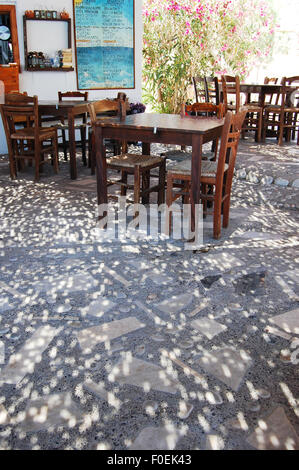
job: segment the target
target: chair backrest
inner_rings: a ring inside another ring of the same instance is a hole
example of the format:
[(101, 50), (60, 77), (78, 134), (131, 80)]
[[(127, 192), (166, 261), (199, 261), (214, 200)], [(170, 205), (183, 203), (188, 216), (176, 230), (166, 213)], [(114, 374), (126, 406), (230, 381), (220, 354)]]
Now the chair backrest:
[[(279, 98), (279, 94), (277, 97), (277, 94), (272, 93), (265, 96), (265, 104), (278, 104)], [(273, 84), (274, 85), (278, 83), (278, 78), (274, 77), (268, 78), (270, 77), (265, 77), (264, 79), (264, 83), (265, 85), (270, 84), (270, 85)]]
[(220, 101), (219, 86), (218, 78), (216, 77), (205, 77), (205, 89), (207, 98), (207, 102), (213, 103), (214, 104), (219, 105)]
[(222, 75), (221, 78), (222, 85), (223, 101), (227, 112), (231, 104), (229, 101), (229, 95), (234, 96), (234, 111), (238, 113), (240, 108), (240, 80), (239, 76), (236, 76)]
[(101, 100), (89, 103), (88, 108), (91, 121), (92, 124), (97, 121), (99, 115), (107, 113), (114, 113), (114, 115), (118, 116), (123, 119), (126, 115), (127, 106), (125, 101), (121, 99), (112, 100), (108, 99), (103, 99), (105, 100)]
[(195, 97), (196, 103), (201, 102), (209, 102), (206, 90), (206, 86), (205, 79), (202, 77), (193, 77), (192, 80), (194, 88)]
[[(290, 77), (283, 77), (282, 81), (281, 96), (281, 112), (283, 112), (283, 108), (286, 107), (294, 107), (294, 108), (299, 106), (299, 76), (294, 76)], [(296, 87), (291, 95), (288, 89), (289, 86)]]
[(58, 97), (59, 101), (62, 101), (66, 99), (78, 99), (86, 101), (88, 101), (88, 92), (84, 92), (74, 91), (63, 92), (59, 91), (58, 93)]
[(35, 137), (37, 140), (39, 136), (39, 123), (38, 100), (37, 96), (32, 97), (22, 94), (17, 93), (5, 94), (5, 104), (1, 105), (1, 113), (7, 141), (8, 145), (10, 141), (10, 136), (16, 132), (16, 127), (15, 127), (18, 122), (26, 122), (28, 127), (34, 127)]
[(220, 183), (221, 185), (223, 182), (223, 178), (225, 163), (229, 164), (228, 165), (228, 180), (232, 179), (234, 170), (237, 153), (238, 146), (242, 129), (243, 124), (247, 113), (247, 108), (244, 108), (238, 112), (234, 114), (232, 112), (228, 111), (226, 115), (221, 137), (221, 142), (218, 159), (216, 181), (216, 185)]
[(264, 80), (264, 84), (277, 84), (278, 80), (279, 79), (275, 77), (269, 78), (270, 77), (265, 77)]
[(215, 115), (220, 119), (224, 117), (225, 108), (224, 104), (220, 103), (219, 105), (216, 105), (212, 103), (195, 103), (191, 105), (182, 104), (181, 107), (181, 112), (182, 116), (184, 116), (189, 113), (195, 114), (197, 116), (204, 115), (208, 116)]

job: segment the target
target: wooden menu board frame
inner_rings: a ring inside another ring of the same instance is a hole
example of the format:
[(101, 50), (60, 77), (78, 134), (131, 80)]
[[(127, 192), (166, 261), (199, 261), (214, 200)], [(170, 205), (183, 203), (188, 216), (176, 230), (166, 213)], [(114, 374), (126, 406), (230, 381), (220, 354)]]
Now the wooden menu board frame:
[[(128, 89), (135, 89), (136, 85), (135, 66), (135, 0), (130, 0), (132, 3), (132, 9), (131, 16), (129, 19), (132, 25), (132, 37), (128, 36), (128, 42), (132, 41), (132, 48), (119, 45), (115, 48), (120, 49), (126, 49), (131, 60), (124, 60), (122, 64), (126, 70), (121, 70), (127, 75), (129, 75), (129, 79), (132, 83), (124, 83), (120, 81), (114, 86), (110, 86), (100, 75), (100, 65), (94, 60), (89, 61), (90, 69), (85, 69), (84, 75), (88, 75), (93, 68), (93, 75), (95, 75), (96, 66), (98, 65), (99, 73), (99, 83), (90, 83), (87, 85), (88, 81), (82, 77), (82, 69), (84, 70), (82, 66), (82, 62), (79, 49), (83, 50), (86, 49), (92, 49), (91, 54), (91, 59), (92, 59), (92, 52), (95, 53), (97, 48), (103, 51), (109, 46), (102, 47), (104, 46), (79, 47), (78, 42), (88, 42), (88, 39), (78, 37), (79, 29), (76, 25), (76, 7), (79, 7), (83, 2), (87, 2), (90, 0), (73, 0), (73, 12), (74, 34), (76, 65), (77, 85), (77, 90), (105, 90), (109, 89), (113, 90)], [(109, 0), (109, 7), (113, 7), (114, 1), (120, 1), (118, 0)], [(107, 0), (95, 0), (98, 2), (104, 2)], [(110, 47), (111, 53), (114, 48)], [(87, 14), (85, 18), (89, 18)], [(85, 28), (89, 28), (87, 24)], [(101, 28), (100, 24), (97, 28)], [(110, 41), (102, 41), (108, 43)], [(85, 80), (87, 83), (83, 84)]]

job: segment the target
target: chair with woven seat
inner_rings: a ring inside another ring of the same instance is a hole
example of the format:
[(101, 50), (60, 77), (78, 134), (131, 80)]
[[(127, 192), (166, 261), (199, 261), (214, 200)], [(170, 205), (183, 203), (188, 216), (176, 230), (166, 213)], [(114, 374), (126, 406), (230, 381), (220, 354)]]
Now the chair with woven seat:
[[(24, 162), (24, 160), (30, 160), (35, 162), (35, 180), (39, 181), (40, 168), (45, 162), (44, 158), (45, 154), (50, 154), (53, 166), (56, 173), (58, 172), (58, 153), (57, 132), (56, 128), (41, 128), (39, 125), (38, 96), (31, 97), (19, 94), (10, 94), (5, 96), (5, 104), (1, 105), (1, 113), (6, 136), (9, 155), (10, 169), (10, 175), (13, 180), (17, 177), (17, 162)], [(21, 122), (23, 127), (19, 129), (15, 127)]]
[[(113, 110), (109, 110), (109, 105), (107, 110), (105, 111), (106, 107), (103, 109), (103, 100), (100, 100), (94, 103), (94, 109), (96, 112), (97, 118), (103, 118), (111, 116), (118, 114), (119, 110), (119, 99), (125, 103), (124, 108), (125, 115), (130, 108), (130, 105), (126, 94), (122, 92), (118, 92), (116, 99), (110, 99), (106, 101), (108, 106), (111, 100), (117, 103)], [(91, 170), (91, 174), (95, 174), (95, 153), (93, 149), (94, 144), (93, 140), (93, 131), (92, 127), (89, 122), (88, 135), (88, 165)], [(114, 139), (105, 139), (105, 150), (109, 149), (113, 154), (115, 156), (122, 152), (127, 151), (127, 143), (125, 142), (118, 141)]]
[(220, 103), (220, 98), (219, 85), (218, 78), (216, 77), (206, 77), (204, 78), (205, 82), (205, 86), (207, 102), (217, 105), (221, 104)]
[[(223, 101), (225, 105), (226, 111), (229, 110), (236, 112), (240, 112), (241, 106), (240, 81), (239, 76), (232, 76), (224, 75), (221, 77), (222, 85)], [(246, 106), (248, 109), (244, 122), (242, 132), (242, 136), (245, 137), (245, 132), (250, 131), (255, 131), (255, 139), (257, 143), (261, 141), (263, 121), (263, 108), (255, 103), (247, 103)], [(229, 102), (229, 96), (234, 96), (234, 100)]]
[[(195, 103), (191, 105), (181, 104), (181, 116), (188, 115), (201, 116), (203, 117), (208, 116), (218, 116), (218, 118), (222, 118), (224, 115), (225, 108), (223, 104), (216, 105), (212, 103), (203, 102)], [(180, 150), (169, 150), (171, 151), (164, 152), (160, 155), (174, 161), (179, 162), (191, 156), (191, 152)], [(214, 153), (216, 149), (216, 141), (212, 147), (212, 153)]]
[[(134, 204), (140, 203), (140, 197), (145, 205), (149, 201), (149, 196), (151, 192), (158, 192), (158, 204), (162, 204), (165, 199), (165, 177), (166, 171), (164, 158), (158, 156), (146, 155), (139, 155), (127, 153), (123, 153), (105, 159), (105, 168), (115, 170), (121, 172), (121, 178), (117, 180), (107, 180), (107, 185), (110, 186), (115, 184), (121, 186), (121, 195), (126, 197), (127, 189), (134, 189)], [(126, 102), (120, 98), (116, 100), (103, 100), (89, 104), (89, 112), (92, 124), (96, 123), (99, 114), (110, 112), (114, 112), (118, 118), (122, 119), (126, 116), (127, 107)], [(150, 187), (150, 180), (151, 176), (158, 177), (150, 174), (153, 169), (159, 169), (158, 180), (158, 184), (154, 186)], [(134, 175), (134, 185), (128, 184), (128, 175)], [(99, 119), (105, 119), (104, 116)]]
[(205, 78), (203, 77), (192, 77), (192, 80), (194, 89), (195, 101), (196, 103), (203, 102), (208, 102), (208, 98), (206, 90), (206, 85)]
[[(87, 117), (86, 113), (79, 116), (76, 116), (75, 131), (78, 130), (80, 133), (80, 141), (76, 141), (76, 146), (80, 146), (82, 150), (82, 160), (84, 165), (87, 166), (86, 151), (86, 141), (87, 121)], [(64, 92), (58, 91), (58, 98), (59, 102), (63, 101), (68, 100), (88, 101), (88, 92), (72, 91)], [(62, 146), (64, 154), (64, 159), (67, 160), (67, 151), (69, 146), (69, 142), (66, 138), (66, 132), (68, 129), (68, 122), (66, 125), (64, 118), (60, 118), (60, 123), (56, 124), (57, 130), (61, 130), (61, 136), (58, 136), (58, 138), (62, 138)]]
[[(225, 229), (229, 223), (230, 198), (232, 182), (237, 152), (241, 132), (246, 113), (246, 109), (234, 114), (230, 111), (227, 112), (222, 132), (220, 148), (217, 161), (202, 161), (200, 197), (203, 202), (204, 214), (208, 214), (207, 201), (213, 201), (213, 235), (215, 239), (219, 239), (221, 232), (221, 214), (223, 214), (223, 219), (222, 224)], [(177, 164), (167, 170), (167, 188), (166, 201), (168, 208), (168, 218), (167, 223), (170, 232), (171, 228), (171, 204), (180, 197), (184, 197), (186, 203), (190, 198), (191, 170), (191, 159)], [(173, 190), (176, 179), (182, 181), (181, 190)], [(213, 187), (213, 193), (208, 192), (208, 187)]]
[[(297, 142), (299, 145), (299, 121), (298, 123), (299, 110), (299, 77), (288, 77), (290, 78), (283, 77), (280, 95), (281, 103), (279, 104), (265, 106), (264, 114), (262, 138), (264, 141), (268, 133), (269, 126), (272, 130), (271, 136), (272, 134), (277, 138), (279, 147), (283, 145), (283, 137), (287, 141), (289, 141), (292, 133), (294, 138), (296, 132), (298, 132)], [(288, 89), (289, 86), (294, 86), (298, 87), (295, 91), (294, 103), (290, 102), (290, 93)], [(297, 91), (297, 100), (296, 97), (296, 92)]]

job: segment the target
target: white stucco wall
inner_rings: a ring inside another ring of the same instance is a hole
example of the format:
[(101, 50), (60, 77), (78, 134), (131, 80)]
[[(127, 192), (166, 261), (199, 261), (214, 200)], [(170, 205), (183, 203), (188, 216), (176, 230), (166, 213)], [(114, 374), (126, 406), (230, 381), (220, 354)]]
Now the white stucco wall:
[[(6, 0), (0, 0), (0, 4), (15, 4), (17, 12), (18, 32), (22, 72), (20, 75), (20, 91), (26, 91), (30, 95), (36, 95), (41, 99), (57, 99), (57, 94), (58, 90), (64, 91), (77, 90), (76, 72), (30, 72), (24, 71), (24, 62), (23, 17), (25, 10), (41, 9), (41, 5), (47, 5), (39, 0), (18, 0), (14, 1)], [(67, 38), (65, 24), (58, 23), (41, 23), (30, 23), (29, 39), (34, 50), (50, 52), (63, 47), (67, 47)], [(135, 0), (135, 89), (124, 90), (127, 94), (130, 101), (141, 101), (142, 87), (142, 37), (143, 33), (142, 16), (142, 0)], [(70, 17), (73, 18), (73, 4), (72, 0), (50, 0), (48, 4), (49, 9), (60, 11), (64, 8), (70, 13)], [(115, 97), (117, 94), (117, 90), (94, 90), (89, 92), (90, 99), (100, 99), (108, 97)], [(6, 152), (6, 143), (2, 123), (1, 121), (0, 128), (0, 154)], [(73, 23), (72, 26), (72, 43), (74, 52), (74, 46)], [(73, 63), (75, 68), (75, 56), (73, 56)]]

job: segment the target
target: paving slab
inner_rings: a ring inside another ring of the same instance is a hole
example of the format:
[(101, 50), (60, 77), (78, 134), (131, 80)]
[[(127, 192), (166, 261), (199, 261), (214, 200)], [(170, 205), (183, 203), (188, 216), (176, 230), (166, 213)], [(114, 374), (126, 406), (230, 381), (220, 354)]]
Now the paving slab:
[(155, 390), (172, 394), (177, 394), (179, 383), (177, 379), (169, 375), (166, 370), (155, 364), (151, 363), (133, 357), (131, 358), (120, 360), (115, 366), (110, 376), (110, 380), (123, 384), (133, 385), (142, 388), (145, 392), (149, 392), (151, 390)]
[(235, 391), (239, 391), (238, 390), (247, 371), (252, 364), (251, 358), (243, 351), (238, 351), (231, 348), (224, 348), (217, 351), (213, 351), (205, 352), (202, 358), (197, 361), (198, 366), (199, 365), (207, 372), (226, 384)]
[(293, 427), (287, 417), (283, 408), (284, 407), (277, 407), (268, 417), (260, 419), (260, 424), (250, 435), (247, 441), (250, 445), (259, 450), (299, 450), (299, 439)]

